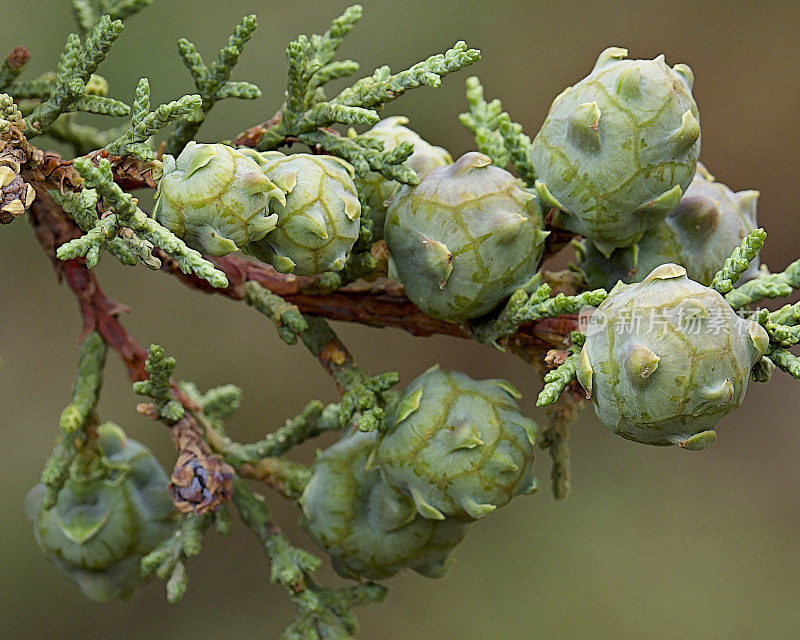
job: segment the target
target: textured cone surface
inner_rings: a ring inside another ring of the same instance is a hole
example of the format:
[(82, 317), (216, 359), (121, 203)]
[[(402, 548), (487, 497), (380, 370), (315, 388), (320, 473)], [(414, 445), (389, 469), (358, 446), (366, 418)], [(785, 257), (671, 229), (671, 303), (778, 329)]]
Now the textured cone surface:
[[(702, 165), (698, 165), (698, 172), (677, 207), (660, 223), (645, 233), (635, 248), (618, 249), (607, 259), (590, 241), (583, 241), (577, 249), (580, 267), (586, 275), (589, 286), (609, 289), (620, 280), (627, 283), (639, 282), (657, 266), (671, 262), (686, 267), (688, 278), (709, 286), (715, 274), (723, 265), (725, 260), (741, 243), (742, 239), (756, 228), (756, 206), (758, 191), (746, 191), (735, 193), (723, 184), (714, 181)], [(758, 275), (758, 261), (754, 260), (750, 268), (740, 279), (741, 284)]]
[[(414, 151), (404, 164), (416, 172), (419, 177), (435, 167), (452, 164), (452, 157), (445, 149), (430, 144), (406, 126), (408, 119), (402, 116), (392, 116), (381, 121), (363, 135), (381, 141), (384, 151), (391, 151), (404, 141), (413, 144)], [(363, 178), (359, 177), (355, 179), (359, 192), (366, 196), (366, 201), (369, 206), (369, 215), (373, 222), (373, 241), (382, 239), (388, 203), (401, 184), (396, 181), (386, 179), (380, 173), (370, 171)]]
[[(461, 321), (482, 315), (493, 309), (501, 300), (530, 279), (535, 272), (543, 251), (544, 239), (542, 211), (536, 196), (522, 188), (520, 182), (505, 170), (492, 166), (488, 157), (474, 151), (463, 156), (453, 165), (434, 168), (424, 175), (415, 187), (403, 186), (395, 196), (387, 214), (385, 236), (393, 264), (393, 274), (399, 278), (412, 302), (430, 316), (452, 321)], [(446, 248), (452, 257), (449, 276), (443, 282), (440, 268), (430, 268), (431, 243)]]
[(685, 65), (667, 66), (661, 56), (653, 60), (623, 60), (625, 49), (610, 49), (603, 52), (591, 74), (559, 95), (555, 100), (541, 129), (533, 141), (531, 157), (538, 178), (537, 187), (546, 204), (560, 210), (559, 222), (571, 230), (593, 240), (608, 253), (614, 248), (631, 246), (650, 227), (659, 222), (677, 202), (682, 191), (688, 187), (694, 174), (700, 146), (697, 108), (691, 93), (691, 72)]
[(738, 316), (719, 293), (687, 278), (685, 268), (667, 263), (657, 268), (640, 283), (617, 288), (598, 308), (590, 319), (578, 368), (578, 379), (592, 398), (598, 418), (612, 431), (630, 440), (653, 445), (678, 444), (696, 450), (711, 443), (716, 434), (706, 432), (742, 403), (752, 367), (761, 357), (768, 343), (764, 327)]
[(262, 239), (246, 246), (245, 251), (272, 265), (280, 272), (301, 275), (313, 275), (328, 271), (338, 271), (343, 268), (348, 255), (359, 235), (361, 206), (353, 179), (353, 169), (348, 163), (335, 157), (304, 154), (285, 155), (275, 152), (265, 154), (262, 169), (268, 178), (287, 192), (285, 205), (274, 201), (270, 208), (278, 217), (275, 230)]
[(99, 428), (99, 456), (91, 465), (88, 473), (71, 476), (59, 493), (56, 504), (46, 511), (38, 507), (43, 491), (38, 487), (31, 492), (31, 507), (34, 512), (36, 540), (43, 551), (59, 570), (80, 587), (86, 597), (103, 602), (131, 596), (141, 583), (140, 562), (142, 557), (171, 535), (176, 525), (176, 512), (166, 489), (169, 478), (149, 451), (139, 443), (126, 439), (122, 430), (107, 423)]
[(335, 570), (344, 577), (355, 579), (384, 579), (405, 568), (411, 568), (426, 576), (436, 577), (443, 575), (449, 553), (462, 541), (468, 526), (465, 522), (451, 520), (439, 521), (427, 520), (416, 514), (413, 503), (409, 497), (393, 489), (385, 483), (377, 466), (368, 464), (369, 457), (377, 443), (377, 432), (354, 432), (330, 447), (318, 456), (311, 478), (300, 500), (303, 513), (301, 524), (315, 542), (330, 556)]
[(223, 144), (200, 144), (190, 141), (177, 158), (167, 155), (164, 160), (164, 174), (158, 185), (154, 210), (155, 219), (186, 242), (191, 247), (203, 253), (214, 255), (225, 255), (241, 248), (248, 243), (262, 238), (275, 227), (277, 216), (269, 212), (270, 201), (284, 201), (284, 193), (264, 175), (259, 166), (251, 157)]
[(451, 517), (477, 519), (508, 503), (514, 496), (533, 491), (536, 485), (532, 472), (533, 448), (537, 431), (536, 423), (521, 414), (515, 399), (519, 395), (508, 383), (498, 380), (475, 381), (462, 373), (433, 368), (416, 378), (404, 392), (394, 412), (389, 418), (389, 427), (378, 448), (377, 460), (389, 484), (411, 496), (420, 515), (433, 519)]

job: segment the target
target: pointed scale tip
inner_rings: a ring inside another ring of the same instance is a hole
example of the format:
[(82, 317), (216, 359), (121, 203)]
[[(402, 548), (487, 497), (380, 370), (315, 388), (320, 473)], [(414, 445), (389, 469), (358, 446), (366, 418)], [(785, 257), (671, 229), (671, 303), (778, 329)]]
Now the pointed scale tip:
[(484, 444), (484, 442), (481, 438), (479, 429), (474, 423), (468, 420), (463, 420), (451, 426), (449, 432), (446, 432), (445, 436), (450, 452), (466, 449), (473, 449)]
[(557, 209), (563, 210), (563, 206), (553, 195), (548, 188), (543, 182), (536, 180), (534, 186), (539, 197), (546, 206)]
[(508, 453), (497, 449), (490, 459), (487, 468), (493, 472), (499, 474), (513, 472), (515, 473), (519, 471), (519, 467)]
[(434, 279), (440, 289), (443, 289), (447, 282), (453, 269), (453, 256), (446, 245), (437, 241), (424, 237), (421, 241), (423, 248), (420, 265), (429, 276)]
[(770, 344), (769, 336), (763, 326), (754, 320), (749, 321), (748, 333), (751, 341), (756, 351), (753, 358), (753, 365), (766, 353), (769, 348)]
[(628, 49), (617, 47), (609, 47), (600, 53), (594, 66), (593, 71), (594, 72), (617, 62), (625, 58), (628, 54)]
[(630, 379), (637, 383), (643, 383), (657, 370), (660, 359), (654, 352), (644, 345), (638, 344), (627, 347), (624, 362), (626, 371)]
[(694, 79), (694, 75), (692, 70), (687, 64), (679, 63), (673, 66), (673, 71), (680, 77), (681, 77), (689, 90), (693, 88)]
[(675, 443), (682, 448), (688, 450), (697, 451), (705, 449), (716, 440), (716, 432), (713, 430), (708, 430), (691, 436), (688, 438), (679, 440)]
[(650, 274), (640, 284), (645, 285), (656, 281), (683, 278), (687, 278), (687, 272), (684, 267), (673, 263), (668, 263), (659, 266), (652, 270)]
[(610, 258), (612, 254), (618, 247), (613, 244), (597, 240), (592, 241), (597, 250), (606, 258)]
[(464, 154), (444, 171), (451, 177), (461, 176), (474, 170), (486, 167), (492, 164), (491, 158), (482, 153), (473, 151)]
[(481, 504), (471, 498), (466, 498), (461, 501), (461, 505), (464, 510), (471, 517), (475, 519), (480, 519), (487, 516), (497, 509), (496, 505), (490, 504)]
[(734, 393), (734, 389), (730, 379), (726, 378), (721, 384), (714, 388), (705, 388), (702, 392), (702, 394), (709, 403), (721, 406), (728, 404), (732, 400)]
[(581, 104), (576, 107), (570, 119), (570, 134), (574, 143), (583, 150), (591, 152), (596, 152), (600, 150), (600, 141), (598, 129), (598, 125), (601, 117), (601, 112), (596, 101)]
[(590, 398), (592, 394), (593, 371), (586, 348), (586, 346), (584, 346), (581, 351), (579, 358), (576, 376), (579, 383), (584, 389), (586, 393), (586, 397)]
[(639, 207), (638, 212), (643, 213), (650, 213), (667, 214), (676, 208), (680, 203), (683, 193), (680, 185), (675, 185), (674, 187), (663, 193), (655, 199), (645, 203)]
[(412, 486), (409, 491), (416, 507), (417, 511), (423, 518), (435, 520), (444, 520), (445, 518), (444, 514), (426, 501), (418, 489)]
[(756, 190), (745, 190), (735, 194), (736, 199), (744, 214), (753, 225), (756, 225), (757, 217), (757, 204), (760, 192)]
[(699, 123), (697, 119), (690, 109), (684, 112), (681, 121), (681, 125), (669, 137), (676, 150), (681, 151), (686, 151), (696, 143), (700, 136), (701, 131)]
[(715, 182), (715, 178), (703, 163), (698, 162), (696, 166), (696, 171), (694, 179), (702, 179), (711, 182)]

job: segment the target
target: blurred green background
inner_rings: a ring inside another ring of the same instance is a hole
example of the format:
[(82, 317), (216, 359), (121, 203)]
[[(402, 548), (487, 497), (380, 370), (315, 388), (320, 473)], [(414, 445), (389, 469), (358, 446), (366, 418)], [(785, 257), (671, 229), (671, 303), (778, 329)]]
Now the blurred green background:
[[(800, 638), (800, 387), (779, 371), (769, 385), (751, 385), (745, 405), (720, 426), (718, 443), (702, 453), (644, 447), (617, 438), (600, 425), (590, 408), (572, 431), (573, 495), (561, 504), (550, 498), (547, 455), (537, 457), (541, 494), (519, 500), (473, 527), (446, 578), (434, 581), (407, 574), (391, 579), (387, 602), (359, 611), (362, 638), (387, 640), (704, 639)], [(598, 53), (608, 45), (626, 46), (635, 58), (666, 53), (668, 63), (685, 62), (693, 68), (703, 131), (702, 159), (718, 179), (735, 189), (760, 188), (759, 218), (771, 235), (761, 257), (776, 270), (800, 254), (797, 214), (800, 82), (799, 4), (795, 2), (503, 2), (432, 0), (422, 3), (365, 0), (365, 18), (343, 45), (341, 55), (359, 60), (364, 74), (384, 63), (398, 70), (461, 39), (483, 50), (482, 62), (445, 80), (441, 90), (419, 89), (401, 98), (384, 113), (406, 113), (417, 132), (457, 156), (473, 147), (469, 134), (458, 125), (466, 76), (478, 73), (489, 97), (498, 97), (531, 136), (537, 131), (554, 95), (589, 72)], [(269, 584), (266, 561), (250, 532), (238, 526), (227, 541), (210, 532), (201, 556), (189, 563), (189, 592), (179, 606), (166, 605), (162, 583), (153, 582), (133, 601), (102, 606), (88, 602), (40, 555), (21, 505), (50, 451), (59, 413), (71, 391), (80, 322), (73, 298), (56, 280), (24, 220), (0, 230), (0, 506), (0, 638), (277, 638), (292, 614), (283, 592)], [(124, 268), (105, 258), (98, 271), (108, 295), (134, 309), (123, 321), (142, 345), (157, 341), (179, 360), (178, 376), (205, 387), (232, 382), (244, 388), (244, 406), (227, 427), (239, 441), (257, 440), (312, 399), (335, 400), (331, 382), (301, 347), (286, 347), (262, 318), (243, 305), (194, 293), (163, 274)], [(175, 40), (186, 35), (210, 58), (242, 15), (256, 12), (260, 24), (233, 78), (258, 82), (265, 94), (257, 101), (218, 104), (199, 134), (201, 141), (221, 140), (273, 114), (281, 102), (285, 80), (284, 47), (296, 34), (321, 31), (347, 4), (339, 1), (156, 0), (155, 5), (133, 19), (100, 72), (111, 81), (112, 95), (130, 101), (138, 77), (149, 76), (155, 105), (193, 90), (176, 50)], [(340, 332), (361, 363), (372, 371), (398, 369), (405, 383), (436, 361), (478, 377), (506, 377), (525, 392), (524, 408), (539, 418), (533, 404), (541, 382), (523, 361), (468, 342), (442, 338), (418, 339), (397, 331), (343, 326)], [(33, 52), (26, 79), (53, 67), (67, 31), (73, 29), (68, 0), (2, 0), (1, 51), (23, 43)], [(149, 445), (169, 468), (175, 456), (165, 429), (140, 417), (121, 365), (111, 355), (100, 412)], [(279, 521), (299, 545), (313, 544), (295, 529), (296, 513), (270, 494)], [(320, 441), (297, 454), (307, 461)], [(340, 584), (325, 564), (322, 577)]]

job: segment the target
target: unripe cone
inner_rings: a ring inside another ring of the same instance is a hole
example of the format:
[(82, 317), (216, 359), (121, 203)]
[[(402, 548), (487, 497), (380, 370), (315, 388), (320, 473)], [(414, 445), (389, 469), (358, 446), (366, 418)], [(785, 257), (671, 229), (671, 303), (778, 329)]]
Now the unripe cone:
[(164, 174), (158, 185), (153, 215), (156, 220), (185, 241), (187, 245), (203, 253), (220, 256), (239, 250), (248, 243), (262, 238), (275, 227), (278, 218), (268, 210), (270, 201), (286, 202), (284, 193), (266, 177), (253, 159), (235, 149), (222, 144), (200, 144), (190, 141), (176, 159), (169, 155), (164, 156)]
[(348, 255), (359, 235), (361, 206), (353, 179), (353, 167), (346, 162), (333, 156), (304, 154), (284, 155), (278, 152), (263, 153), (264, 161), (261, 167), (266, 176), (286, 193), (286, 203), (273, 202), (271, 209), (278, 217), (276, 228), (261, 240), (249, 244), (244, 251), (270, 264), (281, 273), (293, 273), (299, 275), (313, 275), (328, 271), (340, 271), (344, 266)]
[(606, 256), (615, 248), (630, 246), (638, 241), (647, 229), (660, 221), (675, 207), (694, 176), (700, 147), (700, 131), (697, 108), (691, 93), (693, 74), (687, 65), (666, 66), (662, 55), (653, 60), (624, 60), (626, 49), (608, 48), (600, 55), (592, 72), (577, 84), (564, 90), (554, 101), (543, 125), (532, 144), (531, 159), (538, 179), (536, 186), (544, 203), (561, 211), (557, 220), (569, 229), (592, 240)]
[(452, 520), (440, 521), (427, 520), (417, 515), (412, 500), (386, 485), (378, 468), (368, 462), (379, 438), (376, 432), (365, 433), (356, 431), (322, 452), (315, 462), (313, 474), (300, 499), (303, 512), (302, 526), (312, 538), (331, 558), (334, 569), (345, 578), (384, 579), (407, 567), (427, 577), (441, 577), (447, 569), (449, 553), (463, 540), (468, 524)]
[(378, 447), (377, 458), (387, 483), (411, 496), (419, 513), (426, 518), (442, 520), (447, 516), (468, 519), (482, 518), (510, 501), (514, 496), (535, 491), (538, 486), (532, 473), (533, 449), (537, 433), (537, 423), (521, 414), (515, 400), (521, 396), (510, 384), (501, 380), (476, 381), (459, 372), (440, 370), (437, 365), (414, 380), (404, 392), (388, 421), (388, 428)]
[(55, 506), (45, 510), (40, 508), (43, 486), (39, 485), (32, 490), (26, 502), (26, 508), (35, 522), (34, 530), (38, 544), (50, 560), (92, 600), (103, 602), (131, 596), (141, 583), (140, 561), (142, 557), (171, 535), (176, 525), (177, 513), (166, 489), (169, 479), (151, 453), (139, 443), (127, 439), (119, 427), (109, 423), (98, 427), (97, 457), (84, 468), (71, 476), (60, 491)]
[[(716, 182), (700, 163), (697, 174), (678, 205), (664, 221), (646, 232), (635, 248), (617, 249), (606, 259), (589, 240), (575, 244), (579, 266), (585, 274), (589, 287), (610, 289), (620, 280), (627, 283), (639, 282), (657, 266), (671, 262), (684, 266), (690, 279), (709, 286), (714, 275), (723, 265), (725, 260), (741, 242), (744, 237), (756, 228), (756, 209), (758, 192), (751, 190), (735, 193), (723, 184)], [(758, 275), (757, 259), (739, 281), (744, 282)]]
[(415, 187), (404, 186), (394, 197), (386, 219), (385, 237), (390, 253), (390, 275), (401, 281), (409, 298), (424, 312), (434, 317), (459, 322), (485, 314), (534, 275), (542, 254), (547, 232), (543, 231), (543, 215), (536, 195), (522, 188), (521, 183), (508, 172), (492, 165), (488, 156), (470, 151), (452, 165), (431, 169)]
[(673, 263), (657, 267), (641, 283), (630, 285), (620, 284), (597, 309), (590, 319), (578, 367), (578, 380), (593, 400), (596, 413), (605, 426), (622, 437), (646, 444), (661, 445), (677, 444), (688, 449), (701, 449), (715, 440), (716, 434), (712, 429), (723, 417), (738, 407), (743, 401), (751, 369), (766, 351), (770, 342), (762, 325), (739, 317), (718, 292), (688, 279), (684, 268)]
[[(413, 144), (414, 152), (404, 163), (421, 177), (428, 171), (436, 167), (452, 164), (453, 159), (445, 149), (432, 145), (404, 125), (408, 123), (408, 118), (401, 116), (391, 116), (381, 121), (363, 135), (382, 141), (384, 151), (390, 151), (404, 141)], [(373, 222), (373, 240), (382, 240), (387, 209), (390, 199), (400, 186), (397, 181), (385, 179), (380, 173), (370, 171), (362, 178), (356, 177), (355, 181), (360, 193), (365, 195), (369, 210), (369, 215)]]

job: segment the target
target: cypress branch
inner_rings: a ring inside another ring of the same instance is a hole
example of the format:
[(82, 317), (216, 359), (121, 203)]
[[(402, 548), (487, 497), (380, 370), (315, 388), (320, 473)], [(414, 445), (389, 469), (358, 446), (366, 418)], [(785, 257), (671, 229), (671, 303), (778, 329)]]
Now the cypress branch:
[(766, 232), (760, 228), (747, 235), (742, 241), (741, 246), (736, 248), (731, 255), (725, 262), (722, 268), (713, 278), (710, 287), (725, 295), (732, 291), (735, 284), (748, 269), (766, 240)]
[(789, 265), (783, 272), (774, 274), (763, 274), (743, 284), (739, 287), (727, 293), (725, 297), (729, 304), (735, 309), (741, 308), (767, 298), (785, 297), (791, 295), (792, 291), (800, 288), (800, 259)]
[(774, 364), (797, 379), (800, 379), (800, 358), (789, 351), (785, 349), (777, 349), (768, 354), (768, 357)]
[[(87, 231), (87, 236), (73, 240), (59, 247), (56, 254), (59, 259), (66, 260), (90, 253), (96, 258), (97, 252), (122, 232), (123, 241), (137, 258), (152, 268), (154, 258), (147, 247), (159, 247), (178, 262), (179, 268), (185, 273), (193, 273), (216, 287), (228, 287), (226, 275), (168, 230), (139, 209), (133, 197), (123, 191), (114, 181), (110, 163), (105, 159), (101, 158), (97, 167), (88, 158), (78, 158), (73, 164), (85, 182), (84, 188), (94, 189), (114, 215), (109, 215), (93, 223), (92, 230)], [(122, 228), (128, 228), (130, 233), (123, 232)]]
[(42, 508), (46, 509), (54, 505), (59, 492), (64, 485), (69, 475), (69, 469), (77, 453), (84, 445), (89, 438), (84, 429), (97, 404), (103, 380), (103, 374), (107, 352), (107, 345), (98, 333), (92, 332), (85, 337), (81, 345), (76, 380), (71, 401), (60, 415), (60, 435), (52, 454), (46, 463), (40, 479), (45, 487)]
[(178, 154), (189, 141), (193, 139), (207, 115), (217, 101), (228, 98), (247, 99), (255, 99), (261, 95), (260, 89), (254, 84), (247, 82), (230, 82), (230, 76), (239, 59), (245, 45), (250, 39), (257, 25), (256, 15), (250, 15), (243, 18), (218, 54), (216, 59), (208, 68), (204, 63), (202, 57), (193, 43), (183, 37), (178, 43), (179, 52), (194, 81), (197, 90), (202, 100), (200, 107), (192, 112), (181, 116), (167, 142), (167, 151), (174, 155)]
[(30, 54), (26, 48), (22, 46), (17, 46), (6, 57), (0, 65), (0, 92), (4, 92), (20, 74), (23, 70), (30, 58)]
[(87, 95), (87, 84), (99, 65), (105, 58), (124, 28), (120, 20), (112, 21), (109, 16), (105, 15), (99, 18), (82, 45), (77, 35), (69, 34), (47, 99), (36, 107), (27, 119), (26, 137), (30, 138), (45, 132), (62, 113), (79, 110), (106, 109), (110, 115), (123, 115), (123, 103), (109, 99), (99, 102)]
[(154, 111), (150, 111), (150, 88), (148, 78), (141, 78), (136, 89), (132, 116), (129, 127), (126, 132), (106, 146), (106, 150), (111, 154), (123, 156), (131, 156), (144, 163), (152, 161), (155, 157), (155, 153), (146, 143), (149, 138), (176, 120), (194, 113), (202, 104), (202, 97), (194, 94), (183, 96), (177, 100), (159, 106)]

